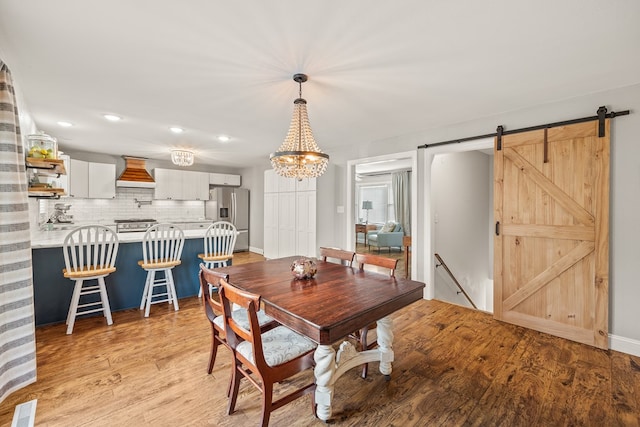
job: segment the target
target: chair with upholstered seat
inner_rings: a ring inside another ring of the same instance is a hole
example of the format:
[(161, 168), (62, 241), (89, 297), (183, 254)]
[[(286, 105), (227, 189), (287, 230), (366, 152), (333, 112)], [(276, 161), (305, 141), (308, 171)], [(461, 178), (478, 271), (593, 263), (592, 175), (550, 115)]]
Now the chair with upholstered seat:
[[(143, 253), (143, 259), (137, 262), (147, 273), (145, 284), (139, 309), (145, 309), (145, 317), (149, 316), (151, 305), (164, 302), (173, 303), (175, 311), (179, 310), (179, 306), (172, 271), (174, 267), (181, 264), (181, 257), (184, 244), (184, 232), (177, 226), (170, 224), (157, 224), (146, 230), (142, 243)], [(157, 273), (162, 273), (163, 277), (156, 278)], [(160, 288), (159, 292), (155, 292), (155, 288)]]
[[(217, 221), (209, 226), (205, 233), (204, 240), (204, 252), (198, 255), (208, 269), (227, 266), (229, 261), (233, 258), (233, 253), (238, 233), (236, 228), (232, 223), (225, 221)], [(213, 288), (213, 284), (209, 288), (210, 293)], [(200, 288), (198, 296), (200, 297), (202, 292)]]
[[(218, 300), (214, 299), (212, 294), (207, 289), (212, 285), (218, 288), (220, 279), (228, 280), (228, 275), (206, 268), (204, 264), (200, 264), (199, 280), (200, 284), (202, 301), (206, 316), (210, 322), (212, 334), (212, 338), (210, 356), (207, 373), (211, 374), (215, 363), (218, 346), (221, 344), (231, 349), (227, 344), (224, 326), (224, 321), (222, 305)], [(258, 323), (264, 332), (278, 325), (273, 319), (265, 314), (263, 310), (258, 310)], [(248, 329), (249, 326), (249, 320), (245, 309), (241, 308), (233, 311), (233, 317), (241, 324)]]
[[(67, 234), (63, 243), (63, 250), (65, 265), (63, 272), (64, 277), (74, 280), (75, 284), (67, 318), (67, 334), (71, 334), (75, 323), (76, 316), (102, 311), (109, 325), (113, 324), (105, 282), (105, 277), (116, 271), (115, 263), (119, 244), (116, 232), (108, 227), (97, 225), (90, 225), (77, 228)], [(96, 294), (99, 298), (86, 298), (80, 303), (81, 296)], [(92, 285), (85, 286), (85, 282), (90, 280), (97, 280), (97, 285)]]
[(347, 266), (351, 266), (356, 252), (334, 248), (320, 247), (320, 255), (323, 261), (326, 262), (328, 258), (333, 259), (340, 260), (342, 264), (346, 264)]
[[(315, 410), (314, 392), (316, 387), (314, 381), (300, 387), (273, 401), (273, 389), (274, 385), (298, 373), (314, 367), (313, 357), (316, 344), (307, 338), (283, 326), (279, 326), (262, 334), (258, 322), (257, 312), (260, 306), (260, 296), (239, 289), (221, 279), (219, 292), (223, 306), (224, 318), (227, 335), (227, 341), (234, 351), (233, 374), (228, 410), (229, 415), (234, 413), (241, 379), (244, 377), (262, 392), (262, 427), (268, 426), (271, 412), (306, 394), (311, 394), (312, 411)], [(231, 313), (232, 303), (246, 309), (249, 320), (249, 328), (245, 328), (234, 319)]]
[[(386, 271), (392, 279), (395, 275), (395, 270), (397, 266), (398, 260), (377, 255), (371, 254), (356, 254), (356, 260), (360, 271), (369, 270), (380, 273), (381, 271)], [(374, 323), (366, 326), (351, 336), (359, 342), (362, 351), (373, 349), (377, 346), (377, 340), (368, 343), (367, 338), (369, 330), (376, 328), (376, 323)], [(368, 364), (363, 364), (362, 378), (366, 378), (368, 371)]]

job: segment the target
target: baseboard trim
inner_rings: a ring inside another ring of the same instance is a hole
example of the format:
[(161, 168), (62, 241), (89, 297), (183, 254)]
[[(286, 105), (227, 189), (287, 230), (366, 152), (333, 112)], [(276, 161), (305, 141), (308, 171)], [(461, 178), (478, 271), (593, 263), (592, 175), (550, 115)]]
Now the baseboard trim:
[(610, 349), (624, 353), (640, 357), (640, 341), (624, 337), (613, 335), (609, 335), (609, 345)]
[(262, 255), (264, 254), (264, 252), (262, 248), (251, 247), (250, 245), (249, 250), (251, 252), (256, 253)]

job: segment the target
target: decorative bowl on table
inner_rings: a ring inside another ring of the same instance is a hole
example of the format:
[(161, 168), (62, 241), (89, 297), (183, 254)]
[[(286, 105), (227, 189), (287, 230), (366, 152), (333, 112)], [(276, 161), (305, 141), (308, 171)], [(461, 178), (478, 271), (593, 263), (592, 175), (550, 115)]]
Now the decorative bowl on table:
[(304, 257), (303, 257), (294, 261), (291, 265), (291, 272), (295, 279), (301, 280), (304, 279), (309, 279), (313, 278), (317, 271), (316, 260)]

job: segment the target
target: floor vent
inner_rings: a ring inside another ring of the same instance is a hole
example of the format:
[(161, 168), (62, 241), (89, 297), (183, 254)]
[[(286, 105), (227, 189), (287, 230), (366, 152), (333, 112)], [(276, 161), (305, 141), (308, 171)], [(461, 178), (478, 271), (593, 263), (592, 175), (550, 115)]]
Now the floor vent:
[(11, 427), (34, 427), (37, 398), (28, 402), (23, 403), (16, 406), (12, 423)]

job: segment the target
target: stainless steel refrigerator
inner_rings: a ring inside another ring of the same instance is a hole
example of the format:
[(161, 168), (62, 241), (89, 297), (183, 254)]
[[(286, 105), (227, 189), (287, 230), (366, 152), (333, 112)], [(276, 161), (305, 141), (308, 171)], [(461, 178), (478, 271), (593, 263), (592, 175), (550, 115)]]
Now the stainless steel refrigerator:
[(236, 242), (234, 252), (249, 250), (249, 190), (241, 188), (221, 187), (215, 187), (210, 190), (210, 200), (205, 203), (205, 214), (207, 219), (215, 221), (228, 221), (234, 224), (239, 233)]

